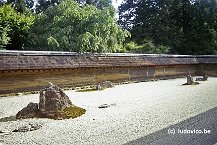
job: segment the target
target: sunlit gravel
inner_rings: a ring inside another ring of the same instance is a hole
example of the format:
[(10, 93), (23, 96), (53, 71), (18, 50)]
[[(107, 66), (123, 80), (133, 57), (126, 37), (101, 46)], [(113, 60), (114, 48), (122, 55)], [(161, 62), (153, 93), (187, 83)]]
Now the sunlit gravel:
[[(50, 144), (54, 145), (69, 144), (81, 145), (86, 144), (95, 145), (104, 144), (123, 144), (130, 141), (144, 136), (166, 127), (184, 120), (206, 111), (215, 107), (217, 107), (217, 78), (211, 77), (207, 81), (195, 86), (181, 86), (186, 82), (185, 78), (169, 80), (164, 80), (153, 82), (147, 82), (115, 86), (115, 87), (101, 91), (85, 92), (65, 91), (75, 105), (87, 109), (87, 113), (78, 118), (63, 120), (39, 119), (29, 119), (3, 122), (0, 122), (0, 130), (7, 133), (0, 133), (0, 144), (43, 144)], [(0, 120), (3, 118), (13, 116), (30, 102), (39, 102), (39, 94), (35, 94), (33, 95), (11, 97), (4, 97), (0, 98)], [(38, 130), (24, 133), (12, 133), (11, 131), (18, 127), (30, 123), (28, 122), (42, 124), (42, 128)], [(108, 108), (97, 108), (103, 104), (115, 104)]]

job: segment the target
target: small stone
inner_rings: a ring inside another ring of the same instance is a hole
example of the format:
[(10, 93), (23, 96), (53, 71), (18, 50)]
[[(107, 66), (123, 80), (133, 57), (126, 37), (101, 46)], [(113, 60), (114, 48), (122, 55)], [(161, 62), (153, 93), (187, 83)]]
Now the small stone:
[(103, 104), (98, 107), (99, 108), (106, 108), (114, 106), (116, 106), (116, 103), (112, 103), (114, 104)]
[(108, 104), (103, 104), (98, 107), (99, 108), (107, 108), (111, 106)]
[(16, 129), (11, 132), (18, 132), (18, 129)]
[(28, 124), (31, 126), (30, 131), (32, 131), (40, 129), (42, 126), (43, 125), (37, 124)]

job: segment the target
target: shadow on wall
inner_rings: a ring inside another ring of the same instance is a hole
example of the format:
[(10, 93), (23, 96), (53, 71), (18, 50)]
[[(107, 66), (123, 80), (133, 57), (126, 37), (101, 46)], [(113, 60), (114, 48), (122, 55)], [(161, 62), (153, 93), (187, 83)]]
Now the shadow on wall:
[[(216, 123), (217, 117), (217, 107), (205, 112), (200, 114), (177, 124), (173, 125), (143, 137), (132, 141), (125, 144), (126, 145), (214, 145), (217, 141), (217, 121)], [(200, 133), (201, 130), (204, 133)], [(186, 133), (181, 133), (182, 132), (188, 132)], [(194, 128), (196, 133), (194, 133)], [(178, 129), (179, 131), (180, 133), (178, 133)]]

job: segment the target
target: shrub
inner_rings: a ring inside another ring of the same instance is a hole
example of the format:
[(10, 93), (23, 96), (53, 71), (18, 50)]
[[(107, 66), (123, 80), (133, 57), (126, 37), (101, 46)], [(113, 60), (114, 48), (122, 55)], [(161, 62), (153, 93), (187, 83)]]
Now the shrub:
[(138, 53), (154, 54), (164, 54), (169, 53), (170, 49), (169, 47), (161, 45), (156, 45), (151, 41), (144, 41), (144, 43), (140, 45), (139, 45), (132, 41), (128, 42), (130, 43), (125, 44), (124, 48), (129, 52)]

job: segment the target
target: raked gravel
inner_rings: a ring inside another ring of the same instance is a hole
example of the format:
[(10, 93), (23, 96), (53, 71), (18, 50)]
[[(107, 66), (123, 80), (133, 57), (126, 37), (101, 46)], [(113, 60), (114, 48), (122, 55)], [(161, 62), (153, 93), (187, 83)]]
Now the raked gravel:
[[(186, 82), (186, 78), (167, 80), (162, 80), (154, 82), (146, 82), (131, 84), (119, 85), (112, 88), (101, 91), (85, 92), (65, 91), (75, 105), (87, 109), (87, 113), (78, 118), (62, 120), (42, 119), (27, 119), (4, 122), (2, 118), (9, 117), (13, 118), (19, 110), (26, 106), (30, 102), (39, 102), (39, 94), (20, 96), (4, 97), (0, 98), (0, 130), (7, 133), (0, 133), (0, 144), (25, 144), (27, 145), (36, 144), (40, 145), (45, 144), (60, 145), (64, 144), (85, 145), (104, 145), (109, 144), (113, 145), (126, 143), (149, 134), (166, 127), (177, 123), (213, 108), (217, 106), (217, 78), (211, 77), (205, 82), (200, 82), (200, 85), (190, 86), (181, 86)], [(42, 124), (42, 128), (38, 130), (22, 133), (14, 132), (12, 133), (11, 131), (23, 125), (29, 124), (32, 123)], [(116, 104), (106, 108), (97, 108), (103, 104)]]

